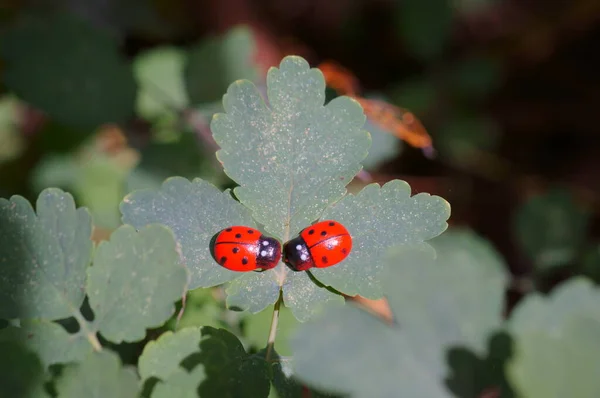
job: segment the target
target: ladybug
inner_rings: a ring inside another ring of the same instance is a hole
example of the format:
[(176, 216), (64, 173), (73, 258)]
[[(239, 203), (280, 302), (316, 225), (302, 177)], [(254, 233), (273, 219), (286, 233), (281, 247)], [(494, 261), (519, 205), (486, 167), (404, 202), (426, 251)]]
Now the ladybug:
[(232, 226), (221, 231), (217, 234), (214, 244), (214, 258), (223, 267), (233, 271), (243, 272), (257, 270), (265, 270), (273, 268), (277, 265), (281, 257), (281, 244), (275, 239), (264, 235), (258, 230), (245, 226)]
[(285, 244), (283, 249), (284, 253), (284, 261), (291, 268), (296, 271), (304, 271), (313, 267), (320, 268), (324, 268), (332, 266), (344, 260), (348, 255), (352, 248), (352, 239), (346, 228), (338, 222), (331, 220), (327, 220), (315, 224), (302, 230), (298, 236)]

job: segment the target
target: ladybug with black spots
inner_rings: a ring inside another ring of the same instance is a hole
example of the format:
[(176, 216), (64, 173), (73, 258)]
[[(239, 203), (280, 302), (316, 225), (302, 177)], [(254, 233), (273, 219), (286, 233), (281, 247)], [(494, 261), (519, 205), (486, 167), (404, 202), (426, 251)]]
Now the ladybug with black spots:
[(348, 256), (352, 249), (352, 238), (347, 229), (339, 222), (332, 220), (327, 220), (312, 225), (302, 230), (298, 236), (285, 244), (283, 250), (284, 262), (292, 269), (296, 271), (304, 271), (314, 267), (319, 268), (324, 268), (332, 266), (341, 262)]
[(277, 265), (281, 257), (281, 244), (275, 239), (264, 235), (256, 229), (245, 226), (232, 226), (219, 232), (214, 242), (214, 257), (217, 262), (225, 268), (233, 271), (244, 272), (258, 270), (265, 270), (273, 268)]

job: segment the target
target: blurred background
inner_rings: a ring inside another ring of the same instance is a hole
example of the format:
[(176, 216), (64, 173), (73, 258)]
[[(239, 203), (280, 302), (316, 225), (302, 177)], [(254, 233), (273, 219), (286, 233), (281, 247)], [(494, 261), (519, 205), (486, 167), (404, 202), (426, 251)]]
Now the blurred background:
[[(337, 64), (348, 70), (340, 79), (361, 91), (355, 95), (380, 101), (381, 106), (366, 113), (374, 144), (362, 172), (350, 189), (395, 178), (407, 180), (414, 190), (442, 196), (452, 204), (451, 228), (467, 227), (494, 244), (514, 277), (508, 296), (512, 304), (533, 288), (547, 292), (560, 281), (580, 273), (600, 282), (600, 256), (598, 212), (600, 208), (600, 139), (597, 120), (600, 103), (600, 58), (596, 56), (600, 34), (600, 2), (593, 0), (554, 2), (538, 0), (299, 0), (295, 1), (205, 0), (0, 0), (0, 196), (22, 195), (33, 201), (44, 187), (57, 186), (72, 192), (79, 204), (94, 212), (95, 240), (105, 239), (120, 222), (118, 203), (132, 189), (158, 186), (167, 176), (202, 177), (223, 188), (233, 186), (214, 157), (216, 146), (209, 131), (211, 115), (222, 110), (220, 101), (229, 84), (239, 78), (251, 79), (263, 90), (267, 68), (278, 65), (284, 55), (301, 55), (313, 66)], [(411, 144), (410, 135), (431, 137), (432, 148)], [(396, 124), (382, 124), (382, 113), (393, 109)], [(427, 131), (411, 128), (410, 116), (417, 116)], [(331, 88), (329, 98), (341, 93)]]

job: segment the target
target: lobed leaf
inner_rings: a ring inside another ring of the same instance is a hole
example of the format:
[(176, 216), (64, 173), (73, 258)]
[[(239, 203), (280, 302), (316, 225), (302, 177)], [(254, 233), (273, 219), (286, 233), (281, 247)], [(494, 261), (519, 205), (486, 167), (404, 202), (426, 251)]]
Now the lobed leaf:
[(139, 373), (142, 380), (148, 379), (151, 377), (155, 377), (165, 381), (169, 379), (172, 375), (183, 369), (179, 366), (185, 358), (199, 350), (199, 345), (201, 336), (199, 328), (195, 327), (189, 327), (180, 330), (174, 333), (170, 331), (163, 333), (157, 340), (149, 342), (145, 347), (138, 361)]
[(311, 273), (320, 282), (348, 295), (359, 295), (374, 299), (382, 297), (382, 275), (384, 268), (384, 255), (387, 249), (393, 245), (421, 243), (442, 233), (448, 227), (446, 222), (450, 215), (450, 206), (444, 199), (424, 193), (411, 196), (410, 187), (405, 181), (394, 180), (380, 187), (377, 183), (368, 185), (356, 195), (350, 194), (324, 211), (320, 219), (334, 219), (346, 226), (353, 239), (353, 248), (346, 259), (333, 267), (322, 269), (311, 269)]
[(509, 378), (518, 393), (523, 396), (542, 397), (591, 397), (600, 395), (600, 380), (597, 376), (597, 370), (600, 366), (600, 290), (586, 279), (579, 277), (568, 280), (556, 288), (547, 298), (535, 293), (525, 298), (512, 313), (508, 325), (515, 342), (515, 352), (507, 370)]
[(120, 206), (124, 223), (132, 225), (138, 229), (148, 224), (159, 223), (170, 227), (180, 248), (182, 260), (190, 272), (189, 289), (215, 286), (239, 277), (244, 274), (232, 271), (219, 266), (214, 260), (210, 252), (210, 243), (213, 236), (221, 230), (233, 225), (246, 225), (254, 228), (255, 223), (246, 209), (232, 198), (229, 191), (221, 192), (209, 183), (196, 178), (192, 181), (179, 177), (173, 177), (166, 180), (158, 190), (151, 189), (136, 191), (126, 196)]
[(44, 18), (24, 18), (10, 28), (3, 38), (0, 56), (4, 59), (3, 82), (22, 99), (50, 115), (54, 119), (68, 125), (88, 130), (106, 123), (119, 123), (128, 120), (133, 114), (134, 103), (136, 94), (136, 85), (130, 65), (119, 55), (117, 42), (104, 32), (72, 15), (56, 13)]
[(88, 284), (87, 288), (90, 305), (94, 313), (96, 325), (104, 337), (115, 343), (138, 341), (145, 337), (145, 329), (162, 325), (173, 313), (175, 309), (174, 302), (181, 298), (186, 289), (187, 279), (186, 269), (180, 264), (174, 236), (169, 229), (161, 225), (148, 225), (136, 232), (133, 227), (125, 225), (113, 232), (109, 241), (101, 242), (97, 249), (93, 266), (88, 271)]
[(361, 128), (366, 120), (358, 103), (346, 97), (338, 97), (325, 106), (325, 85), (322, 73), (317, 69), (310, 69), (308, 64), (303, 58), (291, 56), (283, 59), (279, 68), (270, 68), (267, 78), (269, 108), (257, 88), (250, 81), (238, 81), (230, 85), (223, 101), (225, 113), (214, 115), (211, 126), (215, 139), (221, 148), (217, 154), (227, 174), (240, 185), (234, 191), (239, 200), (251, 210), (255, 219), (265, 226), (266, 231), (285, 241), (319, 217), (323, 209), (344, 195), (345, 186), (360, 169), (360, 161), (366, 157), (370, 141), (369, 134)]
[(56, 323), (43, 320), (36, 320), (32, 321), (22, 321), (19, 327), (11, 326), (0, 330), (0, 342), (4, 341), (23, 344), (25, 347), (38, 355), (42, 365), (46, 368), (51, 365), (61, 363), (75, 362), (84, 358), (92, 351), (92, 347), (82, 333), (72, 334), (68, 333), (63, 327)]
[[(385, 259), (387, 271), (383, 280), (385, 292), (395, 317), (394, 324), (386, 324), (372, 315), (351, 305), (345, 306), (335, 311), (329, 310), (317, 319), (300, 326), (292, 341), (294, 355), (294, 367), (297, 377), (315, 387), (356, 396), (380, 397), (405, 396), (450, 397), (450, 393), (441, 382), (447, 371), (445, 349), (458, 344), (481, 350), (490, 332), (500, 324), (505, 278), (504, 271), (495, 265), (497, 255), (468, 234), (452, 238), (454, 243), (440, 246), (439, 257), (435, 260), (433, 250), (425, 245), (398, 246), (388, 250)], [(479, 256), (470, 254), (469, 247), (479, 246)], [(493, 265), (482, 266), (484, 261)]]
[(138, 395), (138, 380), (134, 370), (122, 367), (118, 354), (105, 350), (101, 352), (96, 352), (88, 356), (84, 361), (74, 364), (66, 366), (56, 384), (56, 389), (59, 398), (79, 398), (83, 397), (96, 398), (112, 397), (117, 398), (136, 398)]
[(198, 398), (198, 387), (204, 379), (204, 369), (201, 367), (197, 367), (189, 372), (183, 369), (176, 370), (166, 381), (157, 383), (152, 392), (151, 398)]
[(65, 318), (78, 311), (84, 299), (86, 272), (92, 253), (91, 228), (91, 217), (86, 208), (76, 209), (73, 197), (69, 194), (55, 188), (50, 188), (41, 192), (36, 202), (37, 216), (28, 200), (20, 196), (14, 196), (9, 200), (0, 198), (0, 267), (2, 271), (0, 278), (0, 318), (8, 319), (15, 318), (43, 318), (50, 320)]

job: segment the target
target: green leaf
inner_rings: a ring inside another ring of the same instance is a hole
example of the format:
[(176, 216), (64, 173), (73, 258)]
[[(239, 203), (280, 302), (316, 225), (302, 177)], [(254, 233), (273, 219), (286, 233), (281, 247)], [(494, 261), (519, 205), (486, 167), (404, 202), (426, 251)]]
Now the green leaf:
[(83, 302), (85, 291), (86, 270), (89, 264), (92, 252), (91, 229), (91, 219), (88, 211), (83, 208), (76, 209), (72, 196), (58, 189), (50, 188), (40, 193), (37, 202), (37, 216), (28, 200), (20, 196), (13, 196), (10, 200), (0, 199), (0, 267), (3, 271), (0, 280), (0, 318), (8, 319), (17, 318), (43, 318), (50, 320), (65, 318), (77, 311)]
[(438, 57), (442, 54), (450, 36), (454, 17), (452, 2), (447, 0), (424, 1), (414, 0), (407, 0), (398, 3), (397, 14), (397, 25), (399, 29), (398, 33), (403, 41), (407, 52), (412, 55), (424, 61), (431, 61)]
[(123, 222), (139, 228), (152, 223), (160, 223), (171, 228), (181, 249), (181, 256), (190, 273), (190, 289), (215, 286), (239, 277), (245, 274), (228, 270), (218, 265), (214, 260), (210, 252), (210, 242), (214, 235), (223, 229), (233, 225), (243, 225), (254, 227), (255, 223), (246, 209), (232, 198), (229, 191), (221, 192), (209, 183), (196, 178), (192, 182), (178, 176), (166, 180), (159, 190), (142, 190), (134, 192), (125, 197), (120, 207), (123, 215)]
[(548, 398), (569, 396), (575, 398), (593, 397), (600, 395), (600, 381), (596, 371), (600, 366), (600, 290), (585, 278), (573, 278), (557, 287), (547, 298), (535, 293), (530, 295), (521, 302), (511, 315), (508, 327), (515, 341), (515, 354), (508, 368), (508, 375), (517, 392), (522, 396), (541, 397)]
[(269, 364), (262, 358), (256, 355), (248, 355), (237, 337), (223, 329), (216, 329), (209, 327), (202, 327), (202, 340), (200, 344), (201, 352), (197, 359), (199, 363), (203, 365), (206, 377), (200, 386), (200, 397), (254, 397), (259, 398), (268, 396), (270, 387), (269, 376)]
[(122, 368), (118, 355), (112, 352), (105, 350), (98, 353), (94, 353), (90, 355), (82, 362), (65, 367), (60, 378), (56, 381), (56, 388), (59, 398), (102, 398), (106, 397), (123, 398), (134, 398), (138, 396), (138, 380), (134, 370), (127, 368)]
[(410, 186), (404, 181), (394, 180), (381, 187), (377, 184), (368, 185), (356, 195), (348, 195), (325, 211), (321, 218), (336, 220), (346, 226), (353, 239), (353, 249), (345, 260), (333, 267), (322, 269), (311, 269), (311, 273), (322, 283), (348, 295), (359, 295), (374, 299), (382, 297), (381, 282), (384, 268), (383, 255), (391, 245), (420, 243), (441, 234), (447, 227), (446, 221), (450, 215), (450, 206), (444, 199), (424, 193), (411, 196)]
[(215, 101), (221, 97), (231, 82), (240, 79), (256, 80), (258, 73), (257, 69), (253, 64), (252, 56), (255, 51), (255, 45), (251, 30), (243, 25), (230, 30), (225, 35), (208, 39), (192, 47), (190, 51), (184, 71), (186, 86), (190, 100), (193, 105)]
[(12, 326), (0, 330), (0, 341), (19, 342), (38, 355), (43, 366), (47, 368), (49, 365), (79, 361), (88, 355), (92, 351), (92, 347), (82, 333), (73, 334), (69, 334), (63, 327), (56, 323), (42, 320), (21, 322), (20, 327)]
[[(249, 316), (245, 319), (244, 326), (244, 334), (248, 342), (256, 348), (261, 349), (265, 346), (269, 334), (271, 321), (273, 314), (272, 308), (268, 310), (264, 310), (257, 314)], [(288, 340), (293, 332), (298, 326), (298, 322), (290, 310), (284, 306), (280, 307), (276, 345), (278, 354), (287, 355), (292, 355)]]
[(501, 75), (501, 66), (499, 61), (493, 58), (478, 56), (464, 58), (451, 68), (450, 75), (450, 81), (459, 96), (465, 96), (474, 100), (481, 100), (499, 86)]
[(186, 61), (186, 53), (181, 49), (170, 46), (152, 48), (137, 55), (133, 63), (133, 70), (138, 84), (140, 88), (137, 94), (136, 110), (138, 114), (147, 119), (152, 119), (167, 113), (176, 112), (185, 108), (189, 103), (183, 76), (184, 65)]
[(5, 62), (3, 76), (6, 86), (27, 102), (47, 113), (53, 118), (65, 124), (86, 129), (92, 129), (106, 123), (119, 123), (128, 120), (133, 114), (136, 86), (131, 68), (119, 54), (117, 42), (104, 32), (70, 15), (64, 14), (53, 14), (42, 18), (24, 18), (9, 30), (3, 38), (0, 54)]
[[(48, 398), (51, 396), (45, 392), (43, 384), (45, 377), (42, 365), (38, 357), (23, 345), (14, 342), (0, 341), (0, 374), (0, 393), (4, 397)], [(6, 393), (11, 395), (4, 395)]]
[(271, 68), (267, 77), (269, 107), (268, 108), (255, 85), (247, 81), (238, 81), (230, 85), (223, 102), (226, 113), (214, 115), (211, 126), (215, 139), (221, 148), (217, 153), (227, 175), (240, 185), (234, 191), (238, 199), (251, 210), (256, 221), (264, 225), (266, 230), (284, 242), (319, 217), (324, 208), (342, 197), (346, 191), (345, 186), (360, 169), (360, 161), (366, 157), (370, 141), (369, 134), (362, 129), (365, 117), (359, 104), (347, 97), (338, 97), (324, 106), (325, 94), (325, 83), (321, 72), (317, 68), (310, 69), (308, 63), (300, 57), (291, 56), (283, 59), (279, 68)]
[(261, 273), (248, 273), (231, 283), (226, 290), (227, 295), (227, 307), (236, 310), (246, 310), (254, 314), (260, 312), (277, 301), (281, 290), (283, 294), (283, 299), (286, 305), (300, 322), (304, 322), (315, 314), (322, 311), (325, 306), (329, 305), (344, 304), (343, 296), (338, 295), (319, 285), (305, 272), (287, 272), (283, 274), (286, 278), (281, 287), (281, 273), (266, 271)]
[(436, 260), (432, 249), (426, 245), (398, 246), (388, 251), (386, 256), (387, 272), (384, 279), (384, 288), (396, 321), (388, 326), (372, 315), (351, 305), (345, 306), (335, 311), (328, 311), (320, 317), (301, 326), (292, 340), (295, 376), (315, 387), (359, 396), (380, 397), (399, 396), (450, 397), (450, 393), (441, 382), (447, 371), (445, 350), (451, 346), (460, 345), (482, 351), (490, 332), (500, 325), (502, 318), (503, 289), (506, 277), (496, 266), (481, 266), (482, 261), (495, 261), (495, 253), (486, 253), (485, 244), (477, 250), (481, 256), (470, 254), (469, 248), (481, 244), (467, 235), (453, 238), (455, 242), (446, 246), (441, 245)]
[(116, 343), (124, 341), (131, 342), (141, 340), (145, 335), (145, 329), (162, 325), (174, 312), (174, 302), (181, 298), (186, 289), (187, 279), (186, 269), (179, 263), (179, 257), (173, 234), (169, 229), (161, 225), (148, 225), (136, 232), (133, 227), (125, 225), (113, 232), (109, 241), (101, 242), (97, 248), (93, 267), (89, 268), (87, 289), (90, 303), (99, 330), (105, 338)]
[(533, 197), (519, 208), (514, 220), (514, 232), (518, 242), (525, 254), (532, 259), (536, 267), (542, 270), (564, 265), (573, 260), (585, 242), (590, 217), (589, 213), (578, 205), (570, 192), (560, 189), (554, 189), (543, 195)]
[(211, 288), (209, 289), (197, 289), (187, 293), (185, 306), (183, 314), (179, 320), (175, 318), (171, 318), (168, 323), (168, 327), (173, 330), (177, 329), (181, 329), (192, 326), (197, 326), (227, 327), (226, 317), (236, 317), (236, 314), (224, 311), (225, 307), (223, 303), (214, 297), (214, 291), (220, 288)]
[(151, 398), (197, 398), (199, 385), (205, 378), (203, 367), (198, 366), (189, 373), (183, 369), (179, 369), (172, 374), (165, 382), (160, 382), (155, 386), (151, 395)]
[(140, 378), (144, 380), (155, 377), (165, 381), (169, 379), (172, 375), (183, 369), (179, 366), (185, 358), (199, 350), (199, 346), (201, 335), (199, 328), (195, 327), (188, 327), (180, 330), (174, 333), (170, 331), (163, 333), (157, 340), (149, 342), (144, 348), (138, 363)]

